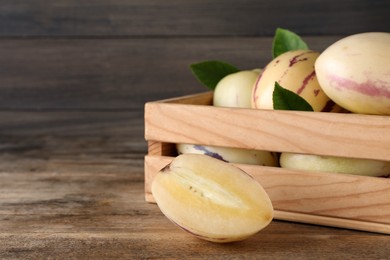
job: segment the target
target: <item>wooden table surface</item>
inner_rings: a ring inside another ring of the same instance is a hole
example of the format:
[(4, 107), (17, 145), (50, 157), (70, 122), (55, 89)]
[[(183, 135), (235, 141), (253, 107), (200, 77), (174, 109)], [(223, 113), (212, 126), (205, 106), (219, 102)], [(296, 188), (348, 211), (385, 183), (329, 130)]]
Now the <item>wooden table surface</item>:
[[(144, 201), (143, 167), (146, 144), (143, 138), (143, 125), (142, 112), (113, 112), (107, 113), (83, 112), (53, 112), (20, 112), (1, 112), (0, 116), (9, 120), (0, 124), (0, 137), (0, 259), (126, 259), (231, 259), (240, 258), (259, 259), (388, 259), (390, 236), (371, 233), (279, 221), (274, 221), (264, 230), (245, 241), (228, 244), (215, 244), (194, 238), (173, 225), (160, 211), (156, 205)], [(4, 135), (4, 128), (13, 135)], [(22, 129), (29, 124), (29, 132)], [(42, 124), (48, 127), (38, 127)]]
[(186, 234), (167, 220), (155, 204), (147, 204), (144, 199), (144, 157), (148, 150), (144, 139), (143, 104), (148, 101), (197, 93), (205, 90), (191, 74), (188, 65), (202, 60), (215, 59), (226, 61), (244, 70), (265, 66), (271, 59), (272, 36), (277, 27), (287, 28), (302, 35), (312, 50), (321, 51), (337, 40), (349, 34), (367, 31), (388, 31), (389, 0), (315, 1), (305, 0), (287, 1), (283, 0), (165, 1), (42, 0), (26, 1), (3, 0), (0, 7), (0, 259), (270, 259), (388, 259), (390, 254), (390, 237), (386, 235), (278, 221), (274, 221), (262, 232), (242, 242), (222, 245), (201, 241)]

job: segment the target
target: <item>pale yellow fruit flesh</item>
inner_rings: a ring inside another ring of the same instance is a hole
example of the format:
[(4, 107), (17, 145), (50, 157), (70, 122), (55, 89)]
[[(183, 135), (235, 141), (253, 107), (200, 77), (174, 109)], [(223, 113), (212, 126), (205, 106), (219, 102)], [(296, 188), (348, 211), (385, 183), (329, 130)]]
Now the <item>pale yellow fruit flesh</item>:
[(242, 240), (256, 233), (268, 225), (273, 217), (273, 208), (269, 197), (259, 183), (241, 170), (229, 164), (205, 155), (191, 154), (184, 154), (179, 156), (167, 167), (157, 174), (152, 184), (152, 192), (155, 199), (162, 212), (172, 221), (185, 230), (200, 238), (215, 242), (229, 242)]

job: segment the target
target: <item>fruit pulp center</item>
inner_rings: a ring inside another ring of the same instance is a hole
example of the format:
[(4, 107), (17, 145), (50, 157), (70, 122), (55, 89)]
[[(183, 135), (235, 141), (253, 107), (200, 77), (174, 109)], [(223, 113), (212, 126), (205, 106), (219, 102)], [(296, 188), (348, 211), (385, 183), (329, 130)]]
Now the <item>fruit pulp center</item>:
[[(182, 168), (181, 167), (180, 172), (176, 171), (171, 172), (179, 178), (177, 179), (185, 189), (187, 189), (191, 192), (212, 202), (213, 203), (221, 205), (228, 207), (245, 209), (245, 203), (237, 196), (238, 195), (228, 191), (228, 187), (226, 187), (220, 183), (213, 180), (193, 173), (191, 170)], [(228, 176), (225, 177), (228, 178)]]

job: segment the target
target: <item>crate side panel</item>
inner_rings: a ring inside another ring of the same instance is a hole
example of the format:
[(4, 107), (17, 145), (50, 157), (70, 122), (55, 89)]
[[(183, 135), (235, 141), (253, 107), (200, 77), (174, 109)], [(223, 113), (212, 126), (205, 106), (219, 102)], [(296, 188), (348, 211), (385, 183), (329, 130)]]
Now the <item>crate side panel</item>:
[(209, 106), (201, 106), (159, 103), (150, 103), (145, 106), (145, 139), (150, 140), (156, 140), (174, 143), (188, 143), (234, 147), (284, 152), (290, 152), (336, 156), (386, 160), (390, 160), (390, 117), (327, 113), (283, 111), (272, 111), (245, 109), (221, 108)]

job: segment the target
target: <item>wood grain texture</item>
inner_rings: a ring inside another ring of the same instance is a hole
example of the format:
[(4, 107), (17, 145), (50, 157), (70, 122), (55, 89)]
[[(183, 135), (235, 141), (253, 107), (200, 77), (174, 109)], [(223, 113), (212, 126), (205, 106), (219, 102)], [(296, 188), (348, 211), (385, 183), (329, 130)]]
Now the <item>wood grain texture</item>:
[(389, 254), (390, 236), (364, 232), (279, 221), (274, 221), (262, 232), (243, 242), (224, 245), (217, 245), (193, 238), (175, 226), (166, 219), (156, 205), (147, 203), (144, 197), (144, 156), (147, 151), (146, 143), (143, 139), (143, 120), (135, 114), (115, 111), (93, 112), (67, 111), (34, 112), (25, 111), (1, 111), (0, 116), (0, 244), (0, 259), (154, 259), (211, 258), (215, 259), (238, 258), (256, 258), (260, 255), (265, 259), (287, 259), (293, 255), (295, 259), (322, 258), (332, 257), (346, 259), (363, 257), (374, 259), (385, 259)]
[[(145, 139), (170, 143), (186, 143), (233, 147), (280, 152), (288, 152), (371, 159), (384, 160), (390, 160), (390, 137), (387, 132), (390, 127), (390, 119), (386, 116), (374, 116), (351, 114), (292, 111), (280, 111), (247, 109), (227, 108), (199, 105), (200, 106), (176, 103), (152, 102), (145, 105)], [(198, 100), (197, 95), (194, 95), (194, 100)]]
[[(161, 38), (141, 39), (20, 39), (0, 40), (0, 49), (3, 50), (0, 65), (0, 109), (134, 109), (141, 110), (146, 101), (156, 100), (200, 92), (206, 90), (194, 77), (189, 68), (189, 64), (205, 60), (215, 59), (224, 60), (242, 69), (249, 69), (265, 66), (271, 59), (272, 38), (249, 37), (247, 38), (195, 38), (165, 39)], [(313, 49), (321, 50), (341, 37), (333, 36), (329, 37), (306, 37)]]
[[(101, 115), (88, 112), (83, 115), (93, 118), (94, 123), (88, 126), (73, 112), (53, 112), (48, 113), (36, 112), (8, 111), (6, 117), (2, 114), (1, 118), (14, 118), (14, 129), (24, 121), (24, 127), (32, 126), (33, 132), (24, 134), (22, 129), (14, 134), (2, 132), (0, 158), (0, 259), (7, 259), (178, 259), (189, 258), (196, 259), (257, 258), (261, 255), (263, 259), (288, 259), (293, 255), (295, 259), (321, 258), (325, 259), (331, 257), (345, 259), (364, 257), (368, 259), (386, 259), (390, 252), (388, 246), (390, 237), (385, 235), (280, 221), (274, 221), (260, 233), (243, 242), (221, 245), (206, 242), (192, 237), (173, 225), (160, 211), (156, 205), (147, 203), (144, 198), (144, 177), (143, 156), (146, 150), (146, 142), (138, 136), (143, 123), (136, 117), (117, 116), (115, 124), (111, 119), (117, 112), (106, 112)], [(42, 117), (49, 121), (53, 120), (74, 122), (55, 130), (46, 124), (42, 124), (39, 130), (33, 126), (42, 122)], [(27, 147), (40, 145), (39, 149), (21, 149), (21, 143)]]
[(313, 50), (322, 50), (343, 35), (368, 30), (387, 30), (387, 1), (352, 0), (315, 3), (301, 0), (288, 3), (284, 1), (145, 1), (61, 0), (57, 1), (37, 0), (3, 0), (0, 7), (0, 259), (227, 259), (239, 258), (288, 259), (330, 258), (349, 259), (364, 257), (368, 259), (386, 259), (390, 253), (388, 246), (390, 238), (384, 235), (279, 221), (275, 221), (261, 233), (243, 242), (226, 245), (216, 245), (193, 238), (176, 227), (165, 218), (156, 206), (144, 202), (144, 156), (149, 150), (144, 138), (143, 113), (144, 102), (201, 92), (205, 89), (191, 75), (188, 64), (207, 59), (222, 59), (244, 69), (263, 66), (271, 59), (271, 38), (276, 26), (289, 28), (303, 35)]
[(61, 0), (57, 1), (37, 0), (26, 1), (20, 0), (3, 0), (0, 9), (0, 36), (36, 35), (41, 36), (108, 36), (120, 36), (124, 35), (139, 36), (168, 36), (219, 35), (272, 35), (276, 27), (287, 27), (301, 34), (349, 34), (366, 31), (388, 30), (388, 19), (389, 2), (384, 0), (349, 0), (307, 1), (303, 0), (289, 1), (280, 0), (268, 1), (264, 0), (258, 1), (253, 0), (239, 1), (230, 0), (206, 1), (195, 0), (187, 1), (172, 0), (168, 1), (147, 1), (135, 0), (131, 1), (75, 0)]
[(112, 111), (108, 110), (82, 111), (75, 110), (67, 111), (31, 111), (9, 110), (2, 110), (0, 113), (0, 138), (2, 138), (2, 143), (7, 142), (7, 138), (12, 138), (25, 137), (24, 141), (35, 138), (55, 136), (67, 137), (78, 136), (92, 137), (117, 136), (126, 136), (131, 141), (136, 141), (143, 140), (144, 131), (143, 118), (143, 111), (124, 110), (120, 111), (116, 110)]

